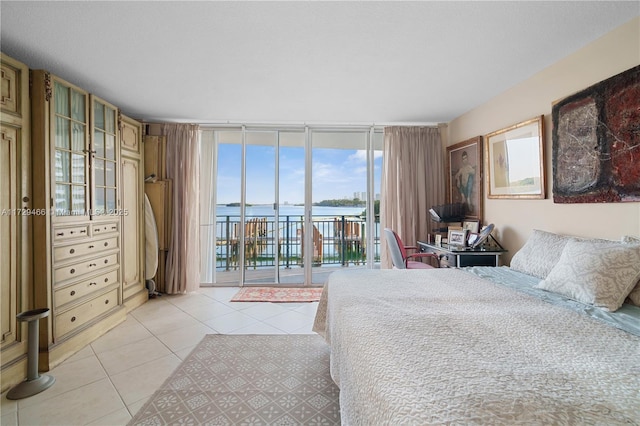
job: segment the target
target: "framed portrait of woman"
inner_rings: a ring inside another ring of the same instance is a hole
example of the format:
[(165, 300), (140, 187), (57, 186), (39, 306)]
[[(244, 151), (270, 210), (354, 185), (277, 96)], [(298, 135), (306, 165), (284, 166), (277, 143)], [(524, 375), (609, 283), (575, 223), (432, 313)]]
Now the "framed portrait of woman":
[(483, 144), (482, 136), (478, 136), (447, 147), (447, 197), (450, 203), (463, 203), (465, 206), (465, 217), (469, 219), (482, 220), (483, 207), (482, 203), (483, 197), (482, 162), (483, 164), (482, 149)]

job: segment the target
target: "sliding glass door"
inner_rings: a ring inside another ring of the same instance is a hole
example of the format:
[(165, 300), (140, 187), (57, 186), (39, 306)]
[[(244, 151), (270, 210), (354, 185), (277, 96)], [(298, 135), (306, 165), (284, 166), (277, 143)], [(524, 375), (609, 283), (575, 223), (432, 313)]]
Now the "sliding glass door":
[[(318, 285), (323, 283), (329, 273), (337, 269), (373, 267), (379, 262), (379, 222), (374, 211), (379, 192), (379, 177), (382, 134), (371, 129), (346, 130), (247, 128), (203, 130), (201, 152), (201, 284), (206, 285)], [(378, 151), (376, 140), (381, 141)]]

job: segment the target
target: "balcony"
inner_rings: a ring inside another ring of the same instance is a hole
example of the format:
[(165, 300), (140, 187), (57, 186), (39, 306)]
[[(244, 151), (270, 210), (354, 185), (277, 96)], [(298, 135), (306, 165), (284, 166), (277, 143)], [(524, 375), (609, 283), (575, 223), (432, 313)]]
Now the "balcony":
[[(274, 217), (245, 216), (245, 242), (244, 246), (245, 266), (246, 271), (264, 271), (259, 274), (251, 274), (251, 276), (274, 276), (268, 272), (277, 266), (285, 275), (301, 275), (303, 266), (304, 242), (306, 235), (302, 216), (282, 216), (276, 224)], [(379, 217), (375, 219), (373, 241), (369, 242), (366, 237), (367, 229), (366, 219), (360, 216), (343, 216), (332, 217), (312, 217), (313, 231), (309, 234), (313, 241), (312, 267), (319, 268), (362, 266), (366, 264), (367, 244), (373, 244), (374, 264), (380, 261), (380, 234)], [(215, 259), (209, 259), (209, 270), (214, 263), (219, 282), (227, 281), (224, 276), (239, 269), (239, 240), (241, 225), (239, 216), (219, 216), (216, 224), (202, 224), (201, 228), (208, 241), (215, 242)], [(298, 268), (297, 272), (286, 272)]]

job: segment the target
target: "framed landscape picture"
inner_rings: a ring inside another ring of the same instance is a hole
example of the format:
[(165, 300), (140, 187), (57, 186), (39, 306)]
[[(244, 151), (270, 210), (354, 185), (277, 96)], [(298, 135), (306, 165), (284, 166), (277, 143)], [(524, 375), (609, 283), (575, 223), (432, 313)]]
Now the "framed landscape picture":
[(482, 137), (478, 136), (447, 147), (447, 197), (450, 203), (461, 203), (465, 205), (465, 217), (471, 219), (482, 220), (483, 203), (482, 160)]
[(489, 134), (485, 138), (485, 150), (488, 180), (488, 198), (545, 199), (544, 144), (544, 136), (543, 115)]

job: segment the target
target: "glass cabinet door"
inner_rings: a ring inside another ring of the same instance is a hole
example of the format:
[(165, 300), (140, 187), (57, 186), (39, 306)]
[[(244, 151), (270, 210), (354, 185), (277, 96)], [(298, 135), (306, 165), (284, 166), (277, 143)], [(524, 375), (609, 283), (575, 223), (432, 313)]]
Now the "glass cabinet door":
[(88, 180), (87, 176), (88, 164), (87, 135), (87, 94), (54, 80), (54, 91), (53, 120), (55, 145), (54, 152), (54, 163), (55, 185), (54, 195), (56, 216), (80, 216), (88, 214)]
[(93, 215), (115, 214), (117, 207), (117, 160), (116, 156), (117, 152), (116, 146), (117, 112), (116, 108), (94, 98), (93, 103), (93, 173)]

